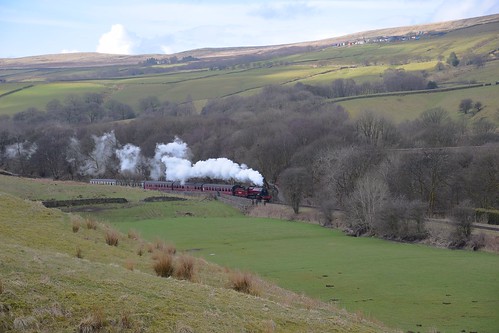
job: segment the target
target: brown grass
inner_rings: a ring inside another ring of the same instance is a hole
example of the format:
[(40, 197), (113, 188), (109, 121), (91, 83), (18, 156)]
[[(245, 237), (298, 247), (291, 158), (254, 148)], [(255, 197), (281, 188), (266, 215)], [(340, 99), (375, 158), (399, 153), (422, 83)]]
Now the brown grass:
[(158, 276), (165, 277), (169, 277), (173, 274), (174, 268), (174, 262), (173, 255), (170, 254), (165, 252), (159, 252), (154, 255), (154, 257), (153, 268)]
[(117, 246), (119, 241), (119, 237), (118, 233), (114, 230), (107, 230), (105, 235), (105, 239), (106, 243), (107, 244), (111, 246)]
[(193, 281), (194, 275), (195, 260), (192, 256), (186, 255), (182, 255), (177, 258), (177, 259), (174, 264), (174, 267), (173, 276), (178, 279), (183, 280)]
[(96, 221), (91, 219), (87, 219), (86, 221), (86, 225), (87, 229), (88, 229), (91, 230), (89, 229), (96, 230), (97, 228), (97, 223)]
[(81, 248), (78, 246), (77, 245), (76, 252), (76, 257), (80, 259), (84, 257), (83, 256)]
[(13, 322), (13, 326), (14, 330), (18, 332), (29, 331), (37, 331), (39, 326), (36, 318), (32, 316), (29, 316), (25, 317), (21, 317), (15, 318)]
[(256, 296), (260, 295), (261, 291), (260, 292), (260, 287), (258, 279), (253, 275), (249, 273), (245, 272), (235, 271), (231, 271), (233, 272), (229, 272), (229, 288), (244, 293)]
[(134, 240), (138, 240), (140, 238), (139, 234), (136, 230), (132, 229), (131, 228), (128, 232), (128, 238)]
[(155, 248), (154, 244), (148, 243), (146, 246), (147, 252), (149, 253), (153, 253)]
[(122, 329), (132, 329), (133, 327), (133, 320), (131, 314), (128, 312), (124, 312), (123, 314), (122, 312), (119, 322), (119, 327)]
[(77, 331), (79, 333), (90, 333), (99, 332), (105, 325), (105, 319), (102, 310), (93, 310), (86, 318), (82, 320), (78, 326)]
[(80, 224), (79, 220), (73, 220), (72, 225), (72, 230), (75, 234), (76, 233), (78, 232), (80, 228)]
[(142, 243), (137, 250), (137, 255), (142, 256), (144, 253), (144, 246)]
[(135, 262), (131, 259), (127, 259), (126, 261), (125, 259), (124, 267), (129, 270), (132, 271), (134, 270), (135, 266)]

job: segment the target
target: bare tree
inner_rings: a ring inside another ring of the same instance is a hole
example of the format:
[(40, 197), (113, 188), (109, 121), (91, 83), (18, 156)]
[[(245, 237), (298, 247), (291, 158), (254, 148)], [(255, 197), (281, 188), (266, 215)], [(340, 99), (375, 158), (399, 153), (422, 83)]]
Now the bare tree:
[(390, 142), (395, 142), (397, 134), (395, 126), (389, 121), (382, 117), (376, 115), (371, 111), (364, 111), (361, 115), (356, 122), (356, 130), (358, 135), (362, 141), (370, 145), (377, 146), (382, 146)]
[(289, 168), (284, 171), (280, 176), (280, 189), (284, 196), (287, 203), (292, 207), (295, 214), (298, 214), (301, 202), (304, 196), (307, 195), (312, 187), (312, 178), (305, 168)]
[(385, 201), (389, 196), (389, 191), (386, 183), (378, 174), (371, 172), (365, 175), (356, 182), (354, 190), (349, 196), (347, 200), (347, 218), (354, 235), (359, 236), (363, 234), (374, 232), (375, 225)]

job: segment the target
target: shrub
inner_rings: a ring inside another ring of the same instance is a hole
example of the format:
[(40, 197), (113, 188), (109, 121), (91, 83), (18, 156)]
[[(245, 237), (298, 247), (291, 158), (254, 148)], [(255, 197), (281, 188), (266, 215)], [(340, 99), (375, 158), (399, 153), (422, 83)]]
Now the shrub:
[(470, 241), (473, 227), (474, 217), (474, 213), (472, 209), (468, 207), (463, 206), (459, 206), (454, 208), (452, 212), (450, 217), (452, 222), (454, 223), (455, 227), (450, 236), (451, 237), (449, 247), (457, 249), (465, 247), (468, 243)]
[(4, 286), (3, 285), (2, 280), (0, 280), (0, 294), (2, 294), (4, 290)]
[(257, 281), (255, 277), (249, 273), (245, 272), (236, 271), (229, 274), (229, 287), (234, 290), (255, 296), (260, 294)]
[(153, 267), (157, 275), (163, 277), (169, 277), (173, 274), (174, 268), (174, 262), (173, 257), (171, 254), (164, 252), (159, 252), (154, 256), (154, 260)]
[(97, 222), (95, 220), (87, 219), (86, 221), (86, 225), (87, 229), (91, 229), (96, 230), (97, 228)]
[(137, 250), (137, 255), (142, 256), (144, 253), (144, 247), (142, 244)]
[(495, 210), (483, 209), (480, 208), (475, 210), (477, 220), (481, 220), (483, 219), (485, 224), (486, 223), (495, 225), (499, 225), (499, 210)]
[(375, 232), (378, 236), (390, 239), (398, 239), (406, 241), (416, 241), (426, 238), (428, 234), (425, 227), (425, 207), (420, 201), (411, 201), (401, 198), (394, 198), (384, 202), (378, 215), (375, 225)]
[(116, 246), (118, 245), (119, 237), (118, 233), (116, 231), (112, 230), (107, 230), (105, 236), (106, 243), (111, 246)]
[(173, 276), (178, 279), (183, 280), (187, 280), (192, 281), (194, 273), (194, 266), (195, 262), (193, 257), (187, 255), (183, 255), (179, 257), (178, 257), (176, 261), (175, 262)]
[(469, 241), (469, 245), (472, 250), (475, 251), (476, 251), (486, 246), (486, 237), (484, 233), (478, 233), (480, 234), (473, 235), (471, 236), (471, 240)]

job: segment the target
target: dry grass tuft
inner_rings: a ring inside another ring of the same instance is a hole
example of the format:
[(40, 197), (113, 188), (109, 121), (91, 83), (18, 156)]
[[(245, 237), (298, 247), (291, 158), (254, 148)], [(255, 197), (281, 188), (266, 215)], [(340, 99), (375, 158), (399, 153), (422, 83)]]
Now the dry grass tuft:
[(92, 333), (99, 332), (105, 325), (105, 319), (102, 310), (95, 310), (90, 314), (86, 318), (82, 320), (78, 326), (77, 331), (79, 333)]
[(168, 253), (164, 252), (159, 252), (154, 255), (153, 259), (154, 259), (153, 267), (157, 275), (163, 277), (169, 277), (173, 274), (174, 268), (174, 260), (172, 255)]
[(129, 270), (132, 271), (134, 271), (135, 265), (135, 261), (134, 261), (131, 259), (127, 259), (126, 261), (125, 259), (124, 267)]
[(119, 327), (122, 329), (132, 329), (133, 327), (133, 320), (131, 314), (128, 312), (124, 312), (123, 314), (122, 312), (119, 322)]
[(86, 225), (87, 229), (91, 229), (96, 230), (97, 228), (97, 223), (96, 221), (91, 219), (87, 219), (86, 221)]
[(183, 255), (179, 257), (178, 257), (176, 261), (175, 260), (173, 276), (178, 279), (192, 281), (194, 277), (194, 271), (195, 261), (193, 257), (188, 255)]
[(149, 253), (153, 253), (153, 252), (155, 248), (154, 244), (148, 243), (146, 247), (147, 248), (147, 252)]
[(177, 322), (175, 326), (174, 333), (194, 333), (194, 330), (190, 327), (180, 322)]
[(75, 234), (76, 233), (79, 231), (80, 227), (80, 221), (78, 220), (73, 220), (72, 223), (72, 230)]
[(144, 253), (144, 246), (142, 243), (137, 250), (137, 255), (142, 256)]
[(233, 271), (229, 273), (229, 288), (241, 292), (255, 296), (257, 296), (261, 293), (258, 279), (250, 273), (237, 271)]
[(271, 319), (269, 320), (265, 320), (262, 322), (263, 330), (264, 333), (272, 333), (276, 332), (276, 323)]
[(106, 244), (107, 244), (111, 246), (117, 246), (119, 241), (119, 237), (118, 233), (114, 230), (107, 230), (105, 236)]
[(136, 230), (132, 229), (131, 228), (128, 232), (128, 238), (134, 240), (138, 240), (140, 238), (139, 234)]
[(29, 331), (38, 330), (38, 322), (36, 318), (32, 316), (28, 316), (26, 317), (19, 317), (14, 319), (13, 326), (14, 330), (18, 332)]
[(77, 245), (76, 252), (76, 257), (80, 259), (84, 257), (83, 256), (81, 248), (78, 246)]

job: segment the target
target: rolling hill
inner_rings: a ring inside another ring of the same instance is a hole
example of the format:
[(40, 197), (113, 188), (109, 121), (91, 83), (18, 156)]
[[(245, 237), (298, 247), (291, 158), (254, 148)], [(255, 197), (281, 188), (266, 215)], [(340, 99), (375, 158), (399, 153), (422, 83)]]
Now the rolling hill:
[[(404, 27), (371, 31), (326, 40), (286, 45), (257, 47), (195, 50), (174, 55), (146, 55), (128, 56), (91, 53), (49, 55), (12, 59), (0, 59), (0, 114), (11, 115), (32, 107), (42, 110), (48, 102), (54, 99), (64, 100), (69, 94), (102, 93), (107, 100), (112, 99), (128, 104), (139, 112), (139, 100), (154, 95), (161, 101), (182, 102), (192, 100), (199, 112), (208, 100), (236, 95), (244, 96), (256, 93), (267, 85), (328, 84), (337, 78), (346, 78), (361, 82), (379, 80), (386, 69), (402, 69), (408, 72), (421, 73), (428, 79), (437, 82), (440, 87), (454, 87), (465, 86), (471, 83), (494, 83), (499, 75), (499, 67), (496, 60), (499, 47), (499, 14), (485, 17), (420, 26)], [(485, 60), (484, 66), (467, 65), (436, 70), (436, 66), (439, 61), (444, 63), (451, 52), (455, 52), (461, 60), (474, 55), (481, 55)], [(494, 95), (482, 102), (494, 111), (499, 103)], [(345, 104), (355, 115), (362, 106), (353, 101)], [(145, 65), (145, 61), (152, 58), (157, 64)], [(433, 106), (448, 107), (449, 103), (438, 103)], [(456, 105), (459, 101), (455, 100), (451, 104)]]

